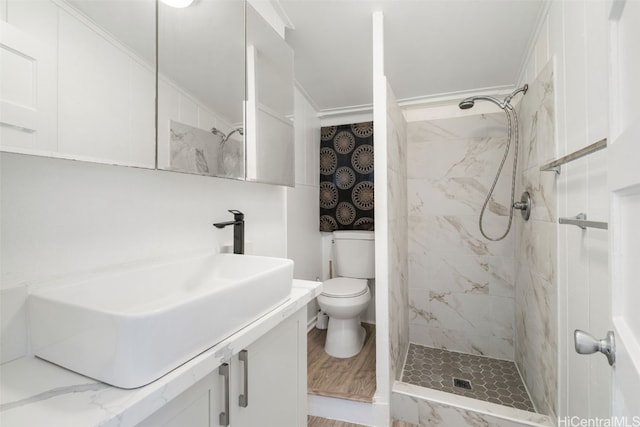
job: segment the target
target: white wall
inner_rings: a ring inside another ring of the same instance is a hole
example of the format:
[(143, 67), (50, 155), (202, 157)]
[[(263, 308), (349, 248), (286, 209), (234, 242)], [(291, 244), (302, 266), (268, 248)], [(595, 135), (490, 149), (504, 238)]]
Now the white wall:
[(385, 410), (389, 409), (392, 383), (400, 378), (405, 356), (409, 343), (408, 267), (407, 168), (407, 133), (405, 120), (385, 75), (384, 34), (384, 21), (382, 12), (374, 12), (373, 17), (373, 74), (375, 175), (375, 223), (376, 331), (376, 378), (377, 388), (374, 402), (385, 405)]
[[(287, 204), (287, 257), (294, 260), (294, 277), (299, 279), (312, 280), (323, 280), (327, 278), (323, 272), (323, 261), (322, 238), (319, 229), (319, 163), (320, 121), (314, 108), (299, 89), (295, 89), (294, 94), (295, 122), (294, 126), (295, 148), (295, 187), (286, 188)], [(318, 309), (315, 299), (308, 307), (308, 322), (316, 316)]]
[[(574, 151), (608, 136), (608, 15), (609, 1), (553, 1), (550, 6), (520, 79), (520, 84), (534, 79), (551, 58), (555, 58), (556, 118), (556, 137), (559, 157)], [(607, 417), (609, 412), (609, 399), (598, 395), (599, 391), (610, 392), (610, 370), (606, 362), (596, 357), (578, 356), (573, 349), (573, 330), (580, 327), (598, 337), (604, 337), (610, 320), (610, 300), (608, 281), (608, 235), (606, 231), (591, 229), (584, 232), (573, 226), (558, 226), (558, 299), (559, 389), (558, 416), (577, 415), (584, 417)], [(584, 212), (595, 221), (609, 221), (606, 167), (606, 153), (601, 152), (562, 167), (562, 173), (558, 178), (558, 216), (565, 217)]]
[(373, 49), (374, 150), (375, 188), (375, 204), (374, 208), (375, 222), (375, 272), (377, 297), (375, 302), (377, 323), (376, 328), (376, 382), (377, 388), (374, 400), (389, 408), (390, 404), (391, 380), (392, 373), (390, 356), (389, 325), (389, 304), (388, 225), (387, 198), (388, 194), (387, 183), (387, 101), (387, 82), (384, 72), (384, 18), (382, 12), (375, 12), (372, 17)]
[(294, 276), (299, 279), (310, 280), (324, 279), (322, 272), (322, 259), (321, 236), (319, 229), (319, 200), (318, 196), (319, 180), (319, 163), (320, 121), (313, 107), (301, 92), (297, 88), (294, 92), (295, 108), (295, 187), (287, 187), (288, 237), (288, 256), (295, 261)]
[(12, 154), (0, 153), (0, 160), (0, 232), (1, 238), (0, 251), (2, 306), (2, 362), (27, 354), (25, 311), (24, 305), (28, 289), (33, 286), (45, 286), (53, 279), (61, 279), (126, 263), (183, 255), (196, 251), (218, 251), (220, 246), (232, 244), (232, 228), (218, 230), (211, 226), (213, 222), (231, 219), (227, 209), (237, 209), (245, 213), (247, 253), (286, 257), (286, 195), (283, 187), (191, 175)]

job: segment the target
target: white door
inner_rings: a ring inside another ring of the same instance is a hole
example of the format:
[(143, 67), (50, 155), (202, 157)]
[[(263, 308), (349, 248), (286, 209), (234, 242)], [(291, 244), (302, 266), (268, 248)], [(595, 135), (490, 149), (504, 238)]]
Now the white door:
[(638, 42), (640, 38), (640, 0), (613, 0), (611, 13), (610, 86), (611, 90), (610, 145), (607, 150), (609, 155), (608, 176), (611, 206), (610, 227), (610, 255), (612, 298), (612, 319), (616, 344), (616, 359), (613, 369), (613, 416), (620, 420), (626, 419), (626, 423), (617, 425), (640, 425), (640, 276), (639, 271), (640, 255), (640, 50)]

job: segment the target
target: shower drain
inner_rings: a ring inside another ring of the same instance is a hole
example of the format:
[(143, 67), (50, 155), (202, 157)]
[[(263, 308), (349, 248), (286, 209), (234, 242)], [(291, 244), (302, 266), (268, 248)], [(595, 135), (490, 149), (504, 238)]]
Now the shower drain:
[(470, 390), (472, 389), (470, 381), (462, 379), (454, 378), (453, 381), (454, 387), (461, 388), (465, 389)]

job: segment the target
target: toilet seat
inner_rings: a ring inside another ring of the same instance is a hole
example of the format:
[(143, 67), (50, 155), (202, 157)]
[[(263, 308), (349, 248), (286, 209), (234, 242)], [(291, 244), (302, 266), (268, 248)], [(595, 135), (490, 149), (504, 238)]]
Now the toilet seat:
[(368, 291), (367, 280), (363, 279), (341, 277), (337, 277), (326, 281), (323, 284), (323, 289), (321, 294), (327, 297), (336, 298), (350, 298), (360, 296), (364, 294)]

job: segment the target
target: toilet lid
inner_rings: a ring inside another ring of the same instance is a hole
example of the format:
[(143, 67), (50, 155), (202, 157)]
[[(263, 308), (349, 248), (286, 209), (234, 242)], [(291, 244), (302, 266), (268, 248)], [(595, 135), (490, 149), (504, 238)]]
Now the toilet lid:
[(367, 283), (366, 279), (347, 278), (339, 277), (328, 280), (323, 283), (323, 287), (322, 294), (331, 297), (354, 297), (366, 293), (367, 289)]

